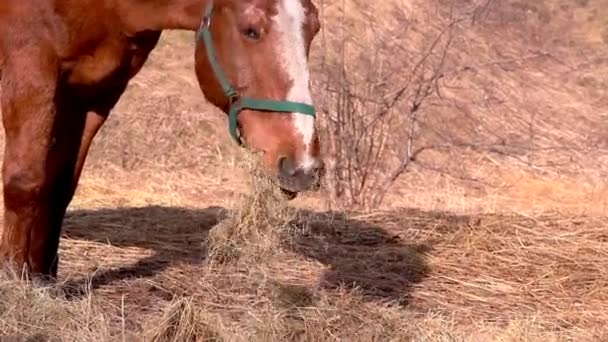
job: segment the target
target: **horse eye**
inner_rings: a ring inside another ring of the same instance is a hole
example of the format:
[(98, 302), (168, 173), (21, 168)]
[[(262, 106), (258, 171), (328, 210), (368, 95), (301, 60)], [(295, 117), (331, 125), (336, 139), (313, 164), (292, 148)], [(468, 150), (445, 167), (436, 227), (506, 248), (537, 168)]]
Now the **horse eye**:
[(243, 34), (247, 37), (254, 40), (258, 40), (260, 37), (260, 32), (256, 29), (252, 27), (249, 27), (243, 31)]

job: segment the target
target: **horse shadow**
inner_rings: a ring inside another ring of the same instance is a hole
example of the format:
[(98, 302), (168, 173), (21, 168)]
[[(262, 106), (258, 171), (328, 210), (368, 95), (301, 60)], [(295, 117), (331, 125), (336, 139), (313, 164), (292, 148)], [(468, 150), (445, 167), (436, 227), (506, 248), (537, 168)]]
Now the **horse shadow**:
[[(365, 298), (394, 300), (403, 305), (409, 304), (413, 286), (423, 280), (430, 272), (425, 257), (432, 249), (430, 241), (408, 242), (406, 237), (387, 231), (378, 224), (371, 223), (364, 219), (353, 219), (342, 213), (299, 210), (285, 237), (287, 249), (306, 258), (322, 263), (327, 267), (318, 283), (320, 287), (329, 289), (354, 288)], [(84, 288), (91, 290), (120, 281), (135, 278), (152, 278), (175, 263), (202, 264), (205, 258), (205, 239), (209, 230), (229, 215), (229, 211), (221, 207), (212, 207), (197, 209), (156, 206), (102, 209), (96, 210), (77, 210), (69, 212), (64, 223), (64, 237), (110, 244), (119, 247), (140, 247), (154, 251), (151, 256), (142, 258), (134, 264), (99, 270), (85, 278), (65, 281), (65, 289), (71, 289), (72, 297), (81, 295)], [(396, 215), (397, 224), (414, 224), (407, 221), (408, 211)], [(429, 214), (422, 212), (415, 212), (417, 216)], [(397, 231), (408, 231), (407, 226)]]
[(203, 209), (157, 206), (106, 208), (91, 210), (74, 210), (67, 213), (64, 220), (62, 238), (94, 242), (123, 248), (137, 247), (153, 251), (152, 255), (139, 259), (136, 263), (107, 268), (91, 269), (92, 274), (78, 279), (67, 279), (62, 286), (69, 297), (78, 297), (88, 291), (123, 280), (138, 278), (153, 278), (171, 265), (178, 263), (201, 264), (205, 258), (205, 239), (207, 232), (227, 216), (229, 212), (223, 207), (210, 207)]

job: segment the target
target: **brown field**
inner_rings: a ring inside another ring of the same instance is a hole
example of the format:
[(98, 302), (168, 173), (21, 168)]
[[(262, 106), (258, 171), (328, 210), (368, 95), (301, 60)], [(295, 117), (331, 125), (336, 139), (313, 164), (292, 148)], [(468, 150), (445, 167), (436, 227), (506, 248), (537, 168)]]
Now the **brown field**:
[[(608, 184), (608, 0), (474, 1), (422, 0), (318, 1), (324, 26), (311, 51), (313, 85), (321, 129), (328, 131), (336, 114), (350, 111), (360, 123), (381, 112), (377, 131), (366, 135), (365, 141), (383, 140), (376, 159), (363, 156), (354, 169), (355, 179), (343, 179), (334, 160), (325, 190), (296, 199), (285, 206), (260, 178), (249, 182), (246, 159), (229, 137), (226, 117), (205, 102), (194, 77), (192, 33), (166, 32), (143, 71), (136, 77), (94, 143), (79, 188), (64, 224), (58, 289), (35, 290), (22, 286), (11, 273), (0, 276), (0, 341), (597, 341), (608, 340)], [(386, 175), (376, 170), (395, 170), (406, 146), (419, 153), (386, 192), (384, 201), (371, 203)], [(355, 157), (337, 139), (325, 134), (322, 144), (336, 156)], [(347, 189), (342, 198), (336, 195), (338, 181)], [(360, 177), (367, 172), (370, 181), (361, 187)]]

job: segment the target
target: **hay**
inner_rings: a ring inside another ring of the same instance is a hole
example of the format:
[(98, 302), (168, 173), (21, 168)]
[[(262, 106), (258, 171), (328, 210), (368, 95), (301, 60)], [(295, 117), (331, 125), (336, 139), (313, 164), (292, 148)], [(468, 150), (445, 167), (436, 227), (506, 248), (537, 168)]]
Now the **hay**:
[(237, 198), (236, 204), (231, 215), (220, 223), (210, 231), (206, 243), (209, 249), (207, 260), (210, 265), (216, 263), (220, 264), (245, 259), (254, 263), (264, 262), (280, 249), (281, 239), (281, 233), (293, 218), (293, 211), (288, 208), (286, 199), (272, 178), (267, 175), (258, 157), (253, 154), (246, 154), (243, 165), (249, 176), (249, 190)]
[(177, 298), (169, 305), (164, 314), (159, 321), (154, 320), (147, 331), (147, 336), (146, 340), (152, 342), (170, 342), (193, 341), (223, 341), (221, 330), (221, 322), (217, 321), (210, 321), (208, 316), (201, 310), (193, 305), (191, 298)]
[(111, 339), (111, 335), (109, 318), (98, 308), (91, 305), (90, 296), (86, 294), (83, 299), (78, 301), (69, 301), (58, 295), (63, 292), (59, 285), (48, 287), (34, 287), (29, 281), (24, 281), (12, 271), (2, 270), (0, 274), (0, 336), (10, 341), (56, 341), (61, 342), (94, 341), (107, 341)]

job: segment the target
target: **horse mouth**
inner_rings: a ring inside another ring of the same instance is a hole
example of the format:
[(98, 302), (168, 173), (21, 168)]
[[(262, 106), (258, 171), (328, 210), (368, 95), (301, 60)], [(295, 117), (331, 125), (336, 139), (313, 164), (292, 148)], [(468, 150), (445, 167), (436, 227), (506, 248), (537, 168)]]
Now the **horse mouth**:
[(296, 198), (298, 194), (298, 192), (291, 191), (281, 187), (280, 189), (282, 193), (287, 200), (292, 200)]
[(277, 184), (283, 194), (288, 200), (292, 200), (296, 198), (300, 193), (307, 192), (315, 192), (320, 190), (321, 186), (318, 180), (311, 182), (300, 183), (298, 182), (291, 182), (282, 178), (277, 179)]

